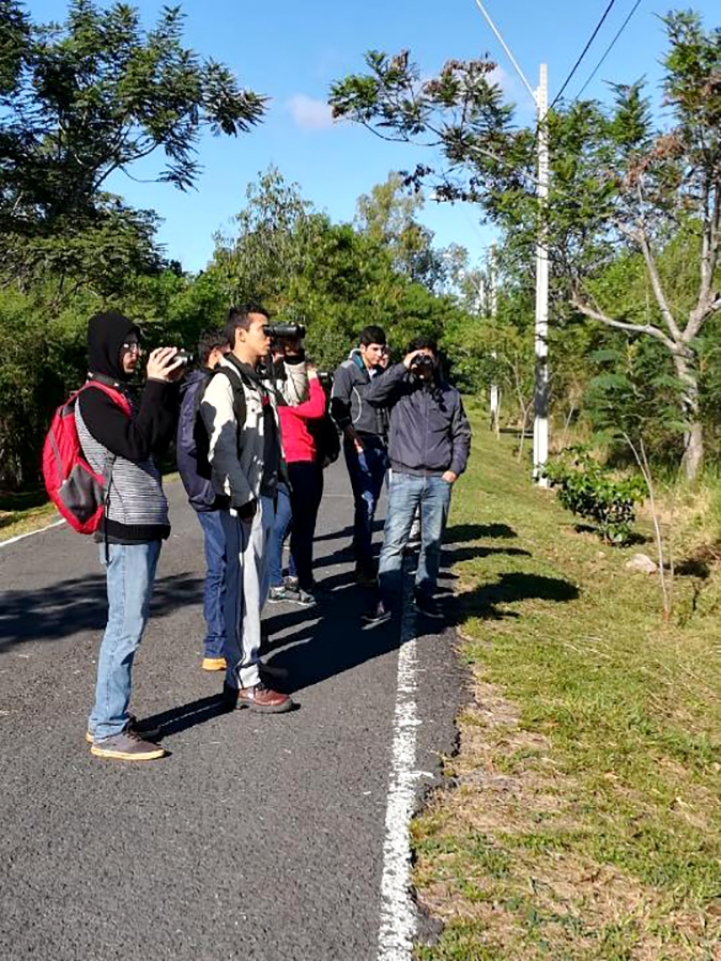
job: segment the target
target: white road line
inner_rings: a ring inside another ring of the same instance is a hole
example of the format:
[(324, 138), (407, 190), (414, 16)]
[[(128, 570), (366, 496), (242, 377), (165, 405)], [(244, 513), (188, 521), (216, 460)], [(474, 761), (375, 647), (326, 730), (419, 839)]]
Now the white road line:
[(416, 706), (416, 677), (417, 655), (414, 619), (410, 609), (410, 590), (404, 590), (398, 670), (397, 696), (395, 713), (390, 782), (386, 818), (381, 891), (381, 907), (378, 961), (410, 961), (416, 929), (416, 909), (410, 891), (410, 872), (411, 856), (409, 827), (415, 806), (415, 788), (418, 775), (416, 768), (416, 737), (419, 721)]
[(24, 539), (44, 532), (65, 523), (65, 520), (61, 518), (42, 528), (4, 540), (0, 541), (0, 549), (11, 545)]

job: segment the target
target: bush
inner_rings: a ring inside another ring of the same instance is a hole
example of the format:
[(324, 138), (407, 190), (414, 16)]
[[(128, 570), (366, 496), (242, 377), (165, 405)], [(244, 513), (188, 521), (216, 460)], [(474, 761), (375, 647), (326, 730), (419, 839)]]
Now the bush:
[(639, 474), (624, 478), (616, 477), (606, 470), (581, 447), (570, 450), (546, 466), (544, 473), (553, 487), (557, 488), (557, 495), (563, 507), (595, 524), (603, 540), (612, 545), (623, 545), (629, 542), (635, 517), (635, 505), (643, 501), (648, 493), (646, 482)]

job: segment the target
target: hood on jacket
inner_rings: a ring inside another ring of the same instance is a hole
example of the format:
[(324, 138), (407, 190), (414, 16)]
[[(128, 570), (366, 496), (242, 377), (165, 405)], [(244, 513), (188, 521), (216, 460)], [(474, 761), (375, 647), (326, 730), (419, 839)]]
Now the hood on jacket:
[(139, 335), (139, 330), (136, 324), (117, 311), (108, 311), (95, 314), (89, 321), (88, 334), (89, 367), (91, 373), (104, 375), (116, 381), (127, 382), (132, 377), (124, 371), (121, 360), (121, 348), (127, 337), (132, 333)]
[(181, 397), (183, 397), (188, 390), (201, 382), (209, 380), (212, 372), (206, 367), (193, 369), (183, 380), (180, 385), (180, 389)]

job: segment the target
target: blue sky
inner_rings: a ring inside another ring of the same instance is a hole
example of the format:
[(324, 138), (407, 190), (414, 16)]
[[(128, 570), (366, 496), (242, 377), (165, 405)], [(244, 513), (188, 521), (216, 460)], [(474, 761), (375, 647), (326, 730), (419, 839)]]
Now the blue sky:
[[(122, 177), (111, 185), (134, 205), (154, 208), (164, 220), (159, 237), (168, 255), (181, 261), (186, 270), (200, 270), (212, 255), (214, 231), (230, 229), (231, 216), (242, 207), (247, 184), (272, 163), (290, 180), (300, 183), (303, 195), (336, 220), (351, 220), (357, 197), (385, 178), (391, 169), (408, 169), (429, 156), (418, 148), (384, 143), (365, 130), (348, 124), (332, 125), (325, 103), (331, 82), (363, 67), (363, 52), (372, 48), (392, 52), (408, 48), (425, 75), (435, 72), (448, 58), (474, 58), (488, 53), (499, 65), (499, 79), (509, 98), (518, 104), (518, 122), (531, 122), (534, 106), (472, 0), (308, 0), (304, 3), (287, 0), (185, 0), (187, 45), (232, 67), (244, 85), (272, 97), (266, 122), (250, 134), (236, 139), (204, 137), (199, 156), (205, 170), (195, 191), (184, 194), (165, 184), (141, 185)], [(486, 0), (486, 5), (532, 85), (536, 86), (540, 60), (549, 64), (551, 98), (556, 94), (606, 7), (606, 0)], [(605, 80), (632, 81), (644, 75), (657, 84), (664, 45), (663, 27), (658, 18), (673, 6), (668, 1), (644, 0), (585, 95), (606, 97)], [(457, 241), (479, 257), (493, 236), (470, 207), (428, 203), (422, 215), (441, 246)], [(571, 97), (579, 90), (636, 0), (617, 0), (600, 34), (566, 93)], [(62, 20), (67, 6), (65, 0), (35, 0), (29, 6), (35, 21)], [(696, 0), (693, 6), (711, 27), (719, 24), (718, 0)], [(151, 25), (162, 4), (153, 0), (139, 0), (145, 24)]]

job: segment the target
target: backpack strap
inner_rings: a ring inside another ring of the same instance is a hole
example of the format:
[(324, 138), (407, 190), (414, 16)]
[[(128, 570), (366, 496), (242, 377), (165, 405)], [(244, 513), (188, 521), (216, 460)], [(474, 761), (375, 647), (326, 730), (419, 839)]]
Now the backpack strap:
[(217, 367), (212, 373), (211, 378), (223, 374), (228, 380), (233, 391), (233, 409), (237, 424), (238, 440), (240, 439), (240, 434), (247, 417), (247, 406), (244, 387), (245, 383), (245, 379), (241, 373), (230, 367)]
[[(119, 388), (118, 384), (110, 378), (100, 374), (94, 374), (86, 382), (71, 398), (69, 402), (75, 402), (81, 393), (93, 387), (101, 391), (123, 410), (126, 416), (130, 417), (132, 412), (129, 400)], [(104, 490), (103, 506), (104, 512), (107, 515), (110, 496), (113, 470), (117, 455), (112, 454), (108, 451), (103, 468)], [(109, 541), (106, 527), (104, 540), (106, 564), (109, 564)]]

